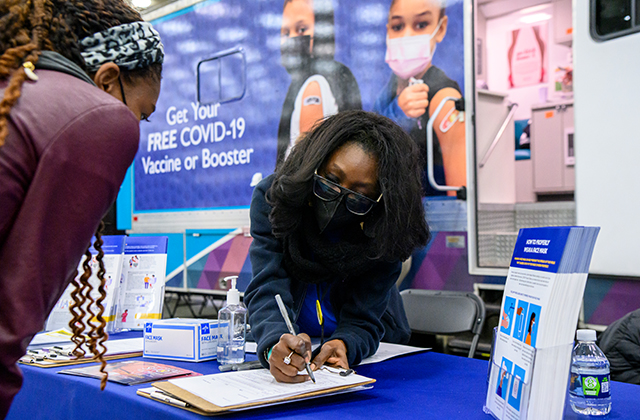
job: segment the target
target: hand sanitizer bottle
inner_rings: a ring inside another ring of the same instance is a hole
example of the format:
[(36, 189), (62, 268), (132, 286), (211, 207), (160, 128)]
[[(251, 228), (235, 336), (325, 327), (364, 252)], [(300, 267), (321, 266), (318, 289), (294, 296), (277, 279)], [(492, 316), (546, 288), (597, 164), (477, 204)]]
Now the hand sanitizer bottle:
[(236, 287), (237, 276), (230, 276), (223, 280), (231, 281), (232, 287), (228, 290), (226, 304), (218, 313), (218, 328), (217, 359), (220, 364), (235, 364), (244, 362), (245, 352), (245, 339), (247, 310), (243, 303), (240, 302), (239, 292)]

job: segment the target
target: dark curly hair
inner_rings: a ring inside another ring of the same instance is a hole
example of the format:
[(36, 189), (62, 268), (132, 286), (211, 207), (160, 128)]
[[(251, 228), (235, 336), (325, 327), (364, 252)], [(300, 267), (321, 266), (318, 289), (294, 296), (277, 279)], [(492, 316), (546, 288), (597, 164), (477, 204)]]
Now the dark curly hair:
[[(142, 21), (141, 15), (123, 0), (68, 1), (50, 0), (5, 0), (0, 2), (0, 81), (8, 81), (0, 106), (0, 147), (2, 147), (8, 134), (8, 115), (20, 96), (22, 86), (27, 77), (25, 71), (20, 71), (25, 62), (37, 63), (41, 51), (55, 51), (87, 71), (79, 41), (86, 37), (121, 24)], [(72, 294), (73, 304), (70, 309), (73, 315), (70, 325), (74, 334), (72, 339), (76, 344), (75, 355), (84, 356), (82, 345), (85, 341), (96, 359), (102, 363), (101, 389), (105, 388), (107, 375), (104, 371), (106, 364), (103, 357), (106, 350), (104, 344), (108, 337), (104, 329), (106, 323), (103, 317), (104, 308), (102, 303), (106, 297), (101, 233), (99, 226), (93, 247), (98, 251), (97, 260), (99, 267), (97, 274), (100, 282), (98, 290), (100, 296), (95, 300), (91, 295), (92, 288), (89, 279), (91, 275), (90, 261), (92, 256), (87, 248), (82, 276), (72, 282), (75, 289)], [(123, 79), (129, 82), (137, 78), (150, 78), (159, 82), (163, 65), (156, 63), (144, 68), (133, 70), (120, 69)], [(87, 326), (83, 321), (88, 313)], [(82, 335), (88, 326), (87, 336)], [(97, 308), (98, 312), (94, 313), (92, 308)]]
[(415, 248), (427, 245), (430, 235), (422, 203), (421, 164), (417, 147), (405, 131), (388, 118), (369, 112), (354, 110), (341, 112), (320, 122), (293, 148), (289, 157), (277, 167), (272, 185), (266, 194), (267, 202), (273, 207), (269, 217), (274, 235), (279, 238), (285, 238), (301, 228), (303, 210), (311, 200), (314, 171), (322, 166), (333, 152), (347, 143), (357, 143), (366, 151), (376, 157), (378, 164), (378, 182), (383, 199), (367, 215), (363, 225), (371, 227), (375, 241), (376, 255), (368, 257), (393, 261), (407, 259)]

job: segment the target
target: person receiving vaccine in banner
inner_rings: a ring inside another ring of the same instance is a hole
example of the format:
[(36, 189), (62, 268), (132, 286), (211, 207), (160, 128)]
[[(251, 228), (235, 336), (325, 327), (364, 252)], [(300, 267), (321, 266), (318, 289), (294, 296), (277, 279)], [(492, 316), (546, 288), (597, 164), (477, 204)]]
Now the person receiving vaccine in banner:
[[(378, 96), (374, 105), (374, 111), (392, 119), (404, 128), (418, 145), (426, 158), (426, 130), (427, 124), (437, 108), (445, 97), (462, 97), (458, 84), (431, 62), (439, 43), (443, 40), (447, 32), (448, 18), (445, 13), (446, 0), (392, 0), (387, 25), (387, 48), (385, 59), (393, 73), (390, 79)], [(462, 186), (466, 185), (465, 123), (460, 112), (456, 110), (454, 101), (447, 101), (433, 123), (434, 153), (434, 174), (436, 182), (440, 185)], [(427, 166), (423, 172), (423, 187), (426, 196), (447, 194), (434, 189), (427, 180)], [(454, 190), (448, 193), (455, 196)]]
[(309, 131), (316, 121), (345, 110), (362, 108), (359, 88), (354, 76), (346, 66), (334, 60), (335, 44), (334, 17), (331, 0), (285, 0), (283, 10), (281, 32), (281, 57), (283, 66), (291, 76), (291, 81), (282, 110), (278, 133), (278, 145), (277, 162), (282, 162), (301, 135)]

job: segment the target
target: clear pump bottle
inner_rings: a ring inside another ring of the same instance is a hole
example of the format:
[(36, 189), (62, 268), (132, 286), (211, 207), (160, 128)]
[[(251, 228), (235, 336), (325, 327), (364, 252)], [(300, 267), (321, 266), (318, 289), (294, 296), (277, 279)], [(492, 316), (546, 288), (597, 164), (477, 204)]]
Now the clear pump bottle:
[(227, 294), (227, 299), (225, 305), (218, 313), (218, 328), (217, 359), (220, 364), (235, 364), (244, 362), (245, 354), (246, 318), (247, 314), (247, 310), (243, 303), (240, 302), (239, 292), (236, 287), (237, 276), (231, 276), (224, 279), (230, 281), (232, 285)]

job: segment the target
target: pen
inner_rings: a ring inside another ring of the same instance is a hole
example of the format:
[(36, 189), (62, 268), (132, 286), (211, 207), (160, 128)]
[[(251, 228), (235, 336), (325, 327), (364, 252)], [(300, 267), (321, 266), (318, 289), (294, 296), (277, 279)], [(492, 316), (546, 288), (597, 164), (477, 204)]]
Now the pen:
[(155, 391), (153, 391), (149, 394), (151, 398), (155, 399), (183, 407), (187, 407), (188, 405), (186, 402), (176, 399), (162, 393)]
[[(286, 309), (280, 295), (276, 293), (275, 297), (280, 311), (288, 328), (290, 333), (295, 336), (296, 334), (292, 324), (290, 320)], [(314, 375), (310, 367), (309, 363), (305, 362), (305, 368), (312, 381), (316, 383)]]
[(259, 361), (251, 361), (253, 362), (248, 362), (242, 363), (236, 366), (236, 370), (239, 371), (256, 369), (260, 369), (263, 367), (262, 366)]

